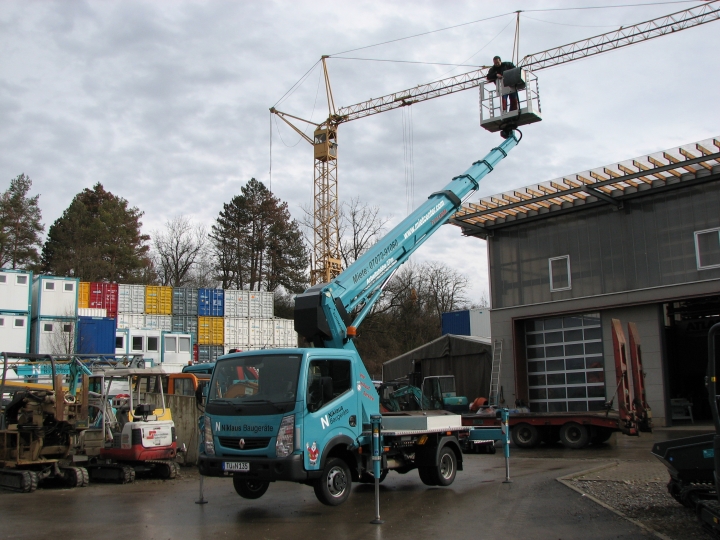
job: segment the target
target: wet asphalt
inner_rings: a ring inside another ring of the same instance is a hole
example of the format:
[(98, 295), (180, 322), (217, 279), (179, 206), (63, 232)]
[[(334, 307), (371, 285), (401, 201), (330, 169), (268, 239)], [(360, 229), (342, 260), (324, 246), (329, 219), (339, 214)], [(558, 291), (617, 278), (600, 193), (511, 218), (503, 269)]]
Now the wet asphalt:
[(197, 505), (199, 476), (194, 468), (182, 468), (180, 477), (170, 481), (143, 479), (129, 485), (95, 484), (79, 489), (44, 488), (28, 495), (0, 491), (0, 539), (70, 538), (199, 539), (245, 538), (250, 539), (409, 539), (426, 538), (593, 539), (630, 539), (651, 537), (647, 532), (556, 481), (558, 477), (577, 473), (613, 460), (644, 461), (654, 460), (649, 451), (655, 441), (703, 433), (701, 429), (680, 431), (661, 430), (638, 438), (615, 436), (605, 446), (569, 451), (559, 445), (531, 450), (512, 449), (510, 471), (512, 483), (506, 484), (503, 455), (465, 455), (465, 468), (449, 488), (425, 487), (415, 471), (402, 475), (390, 473), (380, 488), (382, 526), (371, 524), (375, 506), (373, 485), (355, 485), (348, 501), (338, 508), (325, 507), (317, 501), (311, 487), (287, 483), (273, 483), (263, 498), (253, 501), (238, 497), (229, 478), (206, 478), (204, 483), (207, 505)]

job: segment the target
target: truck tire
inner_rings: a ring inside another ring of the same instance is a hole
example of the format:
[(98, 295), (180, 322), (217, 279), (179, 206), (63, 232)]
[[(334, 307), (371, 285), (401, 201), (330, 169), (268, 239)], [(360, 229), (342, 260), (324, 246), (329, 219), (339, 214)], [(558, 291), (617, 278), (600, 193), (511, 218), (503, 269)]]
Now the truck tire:
[(314, 489), (317, 499), (322, 503), (329, 506), (337, 506), (346, 501), (350, 494), (352, 481), (350, 470), (347, 465), (342, 459), (336, 458), (329, 458), (323, 470), (322, 476), (315, 481), (314, 485)]
[(429, 467), (420, 467), (419, 472), (422, 482), (427, 485), (438, 486), (450, 486), (454, 481), (457, 470), (457, 458), (454, 451), (447, 445), (441, 449), (436, 465)]
[(589, 443), (590, 437), (589, 431), (586, 426), (573, 422), (568, 422), (561, 427), (560, 432), (560, 441), (566, 448), (575, 449), (580, 449), (585, 447)]
[(264, 482), (245, 479), (238, 475), (233, 475), (233, 485), (238, 495), (246, 499), (258, 499), (264, 495), (269, 486), (269, 482)]
[(538, 429), (536, 426), (526, 423), (520, 423), (512, 427), (511, 434), (512, 440), (515, 445), (520, 448), (534, 448), (540, 443), (540, 434)]

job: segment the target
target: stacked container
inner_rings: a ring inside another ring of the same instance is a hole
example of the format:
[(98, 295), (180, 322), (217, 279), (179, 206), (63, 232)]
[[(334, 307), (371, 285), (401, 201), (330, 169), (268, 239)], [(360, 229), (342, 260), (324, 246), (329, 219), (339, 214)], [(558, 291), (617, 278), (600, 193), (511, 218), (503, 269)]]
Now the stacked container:
[(50, 276), (38, 276), (33, 279), (32, 296), (31, 352), (38, 354), (70, 354), (75, 352), (76, 340), (76, 329), (79, 287), (79, 280), (75, 278)]
[(85, 309), (89, 308), (90, 284), (90, 282), (80, 282), (78, 286), (78, 309)]
[(115, 319), (105, 317), (79, 316), (77, 326), (77, 337), (76, 352), (79, 354), (107, 354), (111, 355), (115, 353), (116, 333)]
[(259, 319), (264, 318), (268, 319), (274, 317), (274, 308), (273, 293), (271, 292), (259, 291), (248, 291), (248, 317), (254, 319)]
[(147, 286), (145, 289), (145, 308), (144, 312), (149, 315), (172, 315), (172, 304), (173, 296), (172, 287), (166, 286)]
[(224, 316), (227, 318), (249, 318), (249, 303), (250, 291), (244, 290), (225, 290), (224, 307)]
[(32, 272), (9, 270), (0, 270), (0, 352), (13, 352), (28, 353), (30, 346), (30, 320)]
[(224, 342), (224, 317), (212, 317), (198, 316), (198, 345), (217, 345), (222, 346)]
[(201, 363), (214, 362), (221, 356), (224, 354), (224, 347), (221, 345), (198, 345), (197, 349), (198, 353), (197, 362)]
[(245, 349), (249, 344), (249, 319), (236, 317), (224, 317), (224, 341), (226, 348), (232, 348)]
[(191, 335), (193, 343), (197, 343), (198, 337), (198, 289), (194, 288), (173, 288), (172, 295), (172, 332), (187, 333)]
[(119, 313), (117, 319), (117, 328), (134, 328), (141, 329), (143, 328), (156, 329), (164, 331), (172, 331), (172, 317), (169, 315), (153, 315), (130, 313)]
[(126, 313), (143, 314), (145, 311), (145, 285), (124, 285), (120, 284), (118, 288), (118, 313)]
[[(88, 289), (88, 305), (79, 307), (86, 307), (96, 309), (105, 309), (108, 318), (116, 318), (118, 311), (119, 291), (119, 287), (117, 283), (99, 282), (90, 282)], [(81, 292), (82, 290), (82, 282), (81, 284)]]
[(198, 316), (224, 317), (224, 290), (220, 289), (206, 289), (202, 288), (198, 290)]

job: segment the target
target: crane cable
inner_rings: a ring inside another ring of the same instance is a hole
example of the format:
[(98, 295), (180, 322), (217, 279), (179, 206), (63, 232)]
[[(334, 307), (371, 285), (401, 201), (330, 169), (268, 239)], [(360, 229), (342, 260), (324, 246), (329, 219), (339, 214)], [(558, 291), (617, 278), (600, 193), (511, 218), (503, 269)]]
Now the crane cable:
[(405, 190), (406, 202), (406, 209), (408, 216), (414, 209), (415, 188), (414, 165), (414, 132), (412, 107), (402, 108), (403, 149)]

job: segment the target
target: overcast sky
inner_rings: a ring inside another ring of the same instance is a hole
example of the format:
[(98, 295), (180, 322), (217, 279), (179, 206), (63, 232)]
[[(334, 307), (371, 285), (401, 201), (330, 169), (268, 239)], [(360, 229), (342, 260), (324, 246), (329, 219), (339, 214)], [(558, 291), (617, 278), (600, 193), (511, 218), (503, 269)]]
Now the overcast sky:
[[(0, 5), (0, 190), (21, 172), (31, 176), (47, 229), (62, 213), (77, 192), (98, 182), (144, 211), (143, 226), (148, 233), (179, 213), (210, 226), (223, 206), (252, 177), (269, 183), (271, 108), (322, 56), (511, 12), (534, 9), (521, 15), (520, 57), (690, 7), (687, 3), (590, 10), (555, 10), (551, 9), (604, 4), (577, 0), (525, 2), (437, 1), (352, 2), (168, 1), (2, 1)], [(525, 128), (522, 144), (483, 182), (477, 198), (720, 134), (718, 50), (720, 21), (587, 59), (539, 72), (543, 122)], [(356, 196), (397, 221), (406, 215), (405, 169), (414, 171), (416, 205), (500, 142), (500, 138), (479, 128), (478, 91), (470, 90), (405, 108), (341, 125), (339, 135), (339, 188), (341, 202)], [(341, 55), (350, 57), (489, 65), (494, 54), (511, 57), (515, 15), (510, 15)], [(473, 69), (437, 65), (388, 63), (330, 58), (327, 63), (337, 106), (344, 106)], [(303, 205), (312, 204), (313, 159), (310, 145), (280, 121), (272, 122), (272, 189), (300, 219)], [(459, 228), (447, 225), (419, 250), (414, 259), (443, 261), (471, 277), (471, 300), (478, 301), (488, 287), (484, 241), (462, 237)], [(318, 121), (328, 115), (320, 69), (318, 65), (278, 109)], [(413, 161), (407, 161), (402, 127), (412, 114)], [(643, 2), (615, 0), (614, 5)]]

